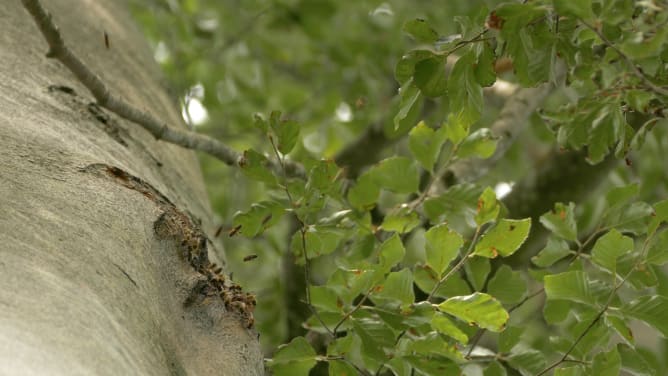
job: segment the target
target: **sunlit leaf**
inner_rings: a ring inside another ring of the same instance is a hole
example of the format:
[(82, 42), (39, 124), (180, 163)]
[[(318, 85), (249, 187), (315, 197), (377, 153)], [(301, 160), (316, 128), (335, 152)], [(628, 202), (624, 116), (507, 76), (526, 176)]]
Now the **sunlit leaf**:
[(485, 233), (475, 247), (474, 254), (485, 257), (492, 258), (499, 256), (506, 257), (513, 254), (521, 246), (528, 236), (531, 226), (531, 218), (526, 218), (520, 220), (502, 219), (492, 228)]
[(500, 303), (488, 294), (476, 292), (476, 293), (466, 296), (451, 297), (438, 305), (439, 310), (448, 313), (462, 320), (476, 325), (482, 328), (497, 332), (503, 330), (507, 321), (509, 316)]
[(445, 315), (436, 313), (433, 317), (431, 323), (431, 327), (435, 330), (442, 334), (449, 336), (458, 341), (459, 343), (466, 344), (468, 343), (468, 336), (456, 326), (454, 322), (449, 318)]
[(570, 300), (589, 305), (594, 304), (594, 298), (590, 289), (590, 284), (584, 272), (578, 271), (571, 271), (558, 274), (545, 276), (544, 280), (545, 286), (545, 291), (548, 299), (557, 299)]
[(617, 269), (616, 267), (617, 259), (620, 255), (633, 251), (634, 247), (633, 239), (623, 235), (615, 229), (613, 229), (597, 240), (592, 249), (592, 261), (597, 264), (606, 269), (614, 274)]
[(481, 195), (478, 200), (477, 205), (477, 212), (475, 218), (476, 223), (480, 226), (484, 224), (495, 220), (500, 212), (500, 206), (498, 201), (494, 192), (491, 188), (487, 187)]

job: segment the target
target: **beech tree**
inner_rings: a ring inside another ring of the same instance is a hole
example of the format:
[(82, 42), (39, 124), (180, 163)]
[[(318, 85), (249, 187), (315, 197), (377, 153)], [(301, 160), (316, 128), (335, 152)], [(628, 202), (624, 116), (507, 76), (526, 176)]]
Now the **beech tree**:
[[(146, 46), (118, 4), (63, 11), (66, 2), (50, 1), (42, 4), (56, 16), (46, 17), (38, 1), (26, 0), (9, 6), (17, 35), (4, 53), (16, 72), (3, 81), (18, 95), (4, 107), (12, 126), (3, 127), (8, 145), (7, 231), (2, 234), (10, 248), (0, 267), (6, 268), (2, 335), (7, 370), (29, 370), (47, 361), (53, 372), (239, 374), (311, 375), (618, 375), (658, 375), (665, 372), (667, 234), (666, 132), (668, 4), (659, 1), (595, 0), (381, 2), (286, 0), (132, 2), (132, 10), (151, 47)], [(204, 187), (192, 149), (197, 151), (206, 182)], [(152, 58), (162, 66), (166, 81), (157, 73)]]

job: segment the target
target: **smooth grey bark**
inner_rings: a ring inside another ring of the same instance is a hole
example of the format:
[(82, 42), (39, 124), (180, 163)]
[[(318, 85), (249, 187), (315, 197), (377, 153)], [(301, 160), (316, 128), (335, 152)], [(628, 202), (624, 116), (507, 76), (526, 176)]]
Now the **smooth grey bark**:
[[(154, 139), (146, 131), (93, 105), (91, 96), (59, 62), (46, 58), (47, 45), (19, 0), (9, 0), (0, 9), (0, 374), (101, 375), (147, 375), (188, 374), (257, 375), (263, 373), (262, 358), (255, 331), (247, 329), (248, 323), (216, 299), (197, 300), (194, 304), (183, 305), (201, 283), (203, 276), (181, 257), (178, 241), (157, 237), (154, 224), (164, 211), (150, 197), (91, 170), (90, 166), (112, 166), (154, 187), (180, 211), (200, 220), (203, 233), (213, 233), (212, 216), (196, 157), (192, 152)], [(43, 2), (60, 28), (67, 45), (120, 96), (175, 127), (184, 127), (177, 108), (160, 84), (160, 76), (149, 49), (124, 8), (125, 2), (53, 0)], [(110, 39), (110, 49), (103, 43), (105, 30)]]

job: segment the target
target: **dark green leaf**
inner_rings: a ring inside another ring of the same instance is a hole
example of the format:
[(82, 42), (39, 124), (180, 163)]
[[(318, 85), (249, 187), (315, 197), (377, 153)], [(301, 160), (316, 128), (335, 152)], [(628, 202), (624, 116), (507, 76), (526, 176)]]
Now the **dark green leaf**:
[(556, 11), (561, 15), (570, 15), (587, 20), (591, 19), (593, 16), (591, 4), (591, 0), (579, 0), (575, 1), (567, 0), (553, 0), (554, 6)]
[(472, 257), (467, 260), (464, 266), (465, 271), (468, 278), (474, 289), (479, 291), (483, 289), (489, 273), (491, 269), (490, 260), (484, 257)]
[(465, 123), (471, 124), (479, 119), (483, 105), (482, 88), (477, 81), (474, 70), (475, 58), (472, 52), (469, 52), (459, 58), (455, 64), (448, 80), (448, 94), (450, 101), (450, 107), (453, 113), (457, 113)]
[(439, 97), (445, 94), (447, 90), (447, 84), (445, 60), (443, 57), (434, 57), (417, 62), (414, 67), (414, 84), (421, 90), (422, 94), (428, 97)]
[(483, 376), (507, 376), (507, 373), (505, 369), (499, 362), (495, 361), (493, 361), (485, 368), (483, 372)]

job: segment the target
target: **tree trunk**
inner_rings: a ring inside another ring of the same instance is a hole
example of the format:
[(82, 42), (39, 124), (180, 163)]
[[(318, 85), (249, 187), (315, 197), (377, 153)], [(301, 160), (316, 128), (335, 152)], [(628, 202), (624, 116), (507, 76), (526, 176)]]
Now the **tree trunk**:
[[(206, 250), (216, 253), (206, 235), (212, 233), (212, 216), (195, 153), (155, 140), (146, 131), (93, 104), (89, 93), (62, 64), (46, 57), (47, 44), (19, 0), (10, 0), (0, 7), (0, 212), (0, 374), (164, 375), (169, 374), (208, 375), (262, 375), (262, 356), (252, 324), (252, 297), (244, 294), (209, 263)], [(120, 96), (175, 127), (183, 127), (178, 108), (165, 92), (151, 53), (121, 2), (96, 0), (83, 1), (53, 0), (43, 2), (61, 29), (65, 43)]]

